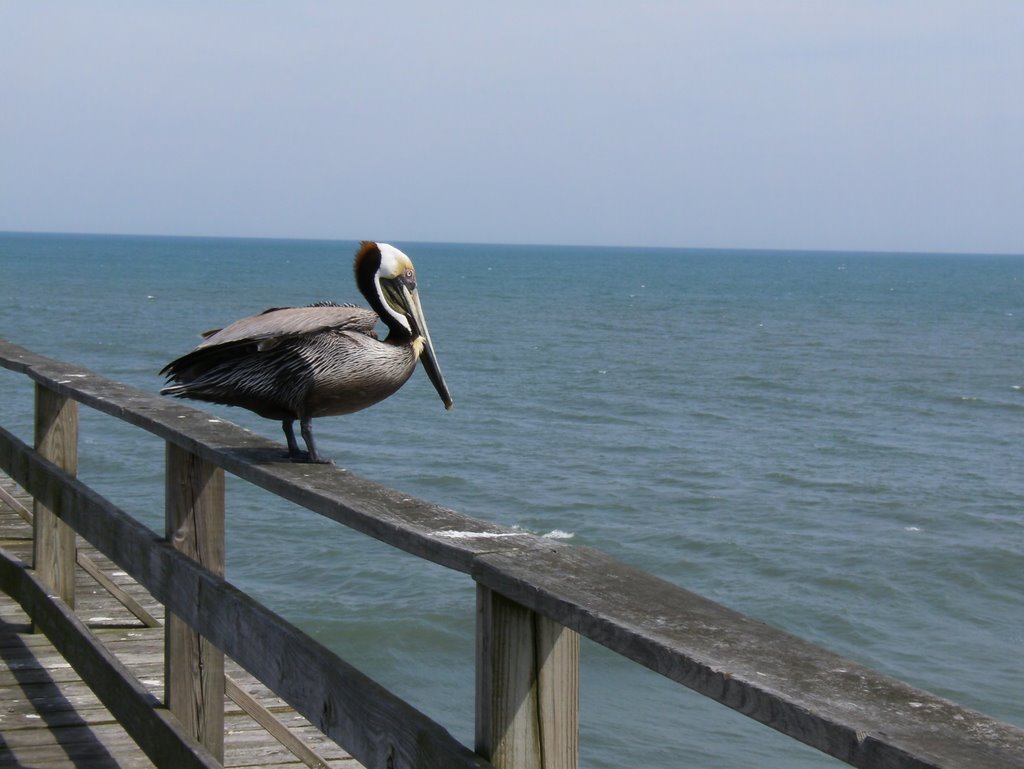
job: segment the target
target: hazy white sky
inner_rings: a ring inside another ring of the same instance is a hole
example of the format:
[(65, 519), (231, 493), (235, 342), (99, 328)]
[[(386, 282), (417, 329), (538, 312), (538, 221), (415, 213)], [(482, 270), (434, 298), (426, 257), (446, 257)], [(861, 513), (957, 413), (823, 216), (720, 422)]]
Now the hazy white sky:
[(190, 2), (0, 2), (0, 230), (152, 233), (489, 242), (1024, 252), (1024, 3), (1019, 0), (657, 0), (520, 2)]

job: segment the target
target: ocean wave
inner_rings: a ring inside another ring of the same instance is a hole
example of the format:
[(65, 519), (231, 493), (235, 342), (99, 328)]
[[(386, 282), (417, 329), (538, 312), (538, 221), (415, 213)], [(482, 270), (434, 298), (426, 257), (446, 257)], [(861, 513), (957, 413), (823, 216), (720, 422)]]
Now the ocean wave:
[(824, 479), (805, 477), (801, 477), (789, 472), (771, 472), (764, 475), (767, 479), (777, 482), (783, 485), (803, 489), (859, 494), (878, 494), (890, 491), (889, 487), (884, 483), (834, 479)]
[(542, 534), (529, 531), (519, 526), (513, 526), (511, 531), (494, 532), (480, 531), (447, 531), (437, 532), (434, 536), (445, 539), (466, 540), (510, 538), (527, 535), (558, 540), (566, 540), (574, 538), (575, 533), (562, 530), (557, 528)]
[(564, 531), (560, 529), (554, 529), (545, 534), (541, 535), (544, 538), (560, 540), (567, 540), (575, 537), (575, 533)]

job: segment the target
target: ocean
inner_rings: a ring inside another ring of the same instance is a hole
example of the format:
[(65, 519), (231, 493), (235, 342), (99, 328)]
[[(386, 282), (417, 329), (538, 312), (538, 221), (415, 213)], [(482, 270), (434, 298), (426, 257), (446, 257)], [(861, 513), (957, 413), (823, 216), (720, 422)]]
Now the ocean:
[[(1024, 256), (852, 253), (398, 243), (416, 263), (424, 311), (456, 407), (448, 414), (422, 371), (385, 403), (351, 416), (316, 421), (321, 452), (356, 473), (469, 515), (596, 548), (735, 609), (959, 703), (1024, 728), (1024, 453)], [(363, 302), (351, 279), (352, 242), (20, 234), (0, 234), (0, 337), (156, 393), (162, 365), (196, 345), (199, 333), (269, 307), (326, 300)], [(472, 745), (474, 589), (470, 579), (400, 553), (228, 477), (228, 577)], [(841, 764), (585, 641), (582, 654), (582, 766), (827, 767)], [(163, 443), (112, 418), (82, 409), (80, 475), (124, 508), (162, 532)], [(27, 379), (0, 369), (0, 424), (30, 440), (32, 389)], [(280, 441), (280, 426), (239, 409), (196, 405)]]

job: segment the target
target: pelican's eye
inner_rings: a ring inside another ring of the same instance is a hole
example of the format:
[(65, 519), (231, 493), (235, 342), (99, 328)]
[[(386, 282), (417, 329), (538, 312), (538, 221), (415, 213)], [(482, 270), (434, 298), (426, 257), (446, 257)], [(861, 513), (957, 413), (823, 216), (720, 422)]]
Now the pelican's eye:
[(412, 268), (407, 268), (400, 278), (401, 283), (411, 290), (416, 289), (415, 274)]

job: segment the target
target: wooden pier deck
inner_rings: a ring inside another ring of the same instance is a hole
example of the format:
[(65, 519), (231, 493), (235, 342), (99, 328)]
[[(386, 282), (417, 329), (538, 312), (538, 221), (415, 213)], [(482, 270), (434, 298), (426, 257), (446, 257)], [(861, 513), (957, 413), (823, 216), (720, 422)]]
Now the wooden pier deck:
[[(42, 634), (33, 633), (28, 617), (14, 600), (0, 591), (0, 769), (142, 769), (155, 766)], [(225, 699), (225, 767), (234, 767), (362, 769), (359, 763), (239, 667), (227, 659), (228, 695)], [(112, 563), (80, 540), (75, 613), (156, 698), (163, 698), (164, 672), (163, 607)], [(33, 503), (9, 478), (0, 473), (0, 548), (28, 563), (32, 556), (32, 526), (23, 518)], [(271, 727), (278, 732), (282, 724), (296, 740), (290, 751), (242, 707), (251, 708), (254, 700), (272, 717)], [(149, 621), (135, 616), (90, 574), (94, 565), (137, 603), (136, 609)]]

